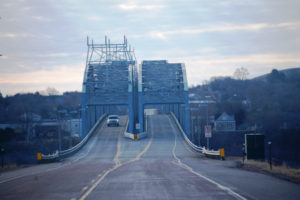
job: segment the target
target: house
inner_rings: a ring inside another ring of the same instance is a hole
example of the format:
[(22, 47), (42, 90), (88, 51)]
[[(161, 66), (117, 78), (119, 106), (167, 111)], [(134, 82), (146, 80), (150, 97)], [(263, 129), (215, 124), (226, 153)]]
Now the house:
[(223, 113), (219, 116), (220, 117), (216, 119), (214, 123), (214, 130), (217, 131), (235, 131), (236, 129), (236, 122), (234, 118), (234, 116), (230, 115), (229, 115), (225, 112)]
[(62, 122), (62, 129), (68, 132), (70, 132), (70, 133), (72, 137), (81, 137), (82, 127), (81, 123), (82, 123), (81, 119), (68, 119), (70, 120), (66, 120)]

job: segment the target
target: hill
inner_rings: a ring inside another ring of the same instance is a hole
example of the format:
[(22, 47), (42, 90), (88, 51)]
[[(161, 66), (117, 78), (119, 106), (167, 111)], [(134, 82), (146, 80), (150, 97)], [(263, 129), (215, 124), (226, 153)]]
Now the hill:
[(266, 141), (271, 141), (274, 146), (274, 155), (281, 160), (300, 160), (300, 147), (296, 141), (300, 141), (300, 68), (294, 68), (279, 71), (275, 69), (268, 74), (249, 80), (239, 80), (228, 77), (219, 77), (210, 80), (206, 85), (202, 85), (190, 88), (190, 99), (195, 101), (198, 100), (209, 100), (214, 103), (209, 104), (209, 116), (215, 119), (224, 112), (234, 116), (236, 121), (237, 130), (255, 130), (255, 132), (264, 134)]
[[(279, 74), (283, 74), (287, 79), (297, 79), (295, 78), (300, 77), (300, 68), (287, 68), (289, 69), (277, 70), (279, 73)], [(265, 81), (267, 81), (267, 77), (271, 75), (272, 73), (273, 72), (266, 74), (253, 78), (252, 80)], [(276, 74), (276, 70), (275, 68), (275, 72)]]

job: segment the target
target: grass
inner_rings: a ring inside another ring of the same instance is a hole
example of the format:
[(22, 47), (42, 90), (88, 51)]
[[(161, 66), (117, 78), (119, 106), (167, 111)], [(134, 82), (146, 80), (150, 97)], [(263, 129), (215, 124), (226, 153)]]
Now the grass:
[(0, 174), (2, 171), (2, 173), (4, 172), (13, 170), (26, 167), (30, 166), (32, 165), (18, 165), (14, 163), (5, 165), (2, 167), (0, 163)]
[(10, 164), (8, 165), (4, 165), (3, 168), (0, 164), (0, 172), (2, 172), (17, 168), (17, 165), (15, 164)]
[(292, 168), (286, 165), (287, 164), (277, 165), (272, 165), (272, 169), (270, 169), (270, 165), (269, 165), (268, 161), (267, 161), (245, 160), (243, 165), (243, 163), (242, 158), (238, 157), (231, 157), (233, 158), (228, 158), (228, 160), (236, 160), (241, 163), (240, 165), (242, 169), (260, 172), (267, 173), (275, 176), (281, 178), (288, 180), (293, 182), (300, 183), (300, 168)]

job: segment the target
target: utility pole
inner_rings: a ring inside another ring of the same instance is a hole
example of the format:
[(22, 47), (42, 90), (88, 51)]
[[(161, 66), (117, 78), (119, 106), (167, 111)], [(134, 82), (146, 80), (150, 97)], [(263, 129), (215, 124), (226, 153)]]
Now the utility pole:
[(57, 115), (58, 125), (58, 150), (61, 151), (61, 124), (60, 115), (59, 111), (57, 111)]
[(197, 123), (198, 127), (197, 125), (198, 139), (198, 146), (200, 146), (200, 142), (201, 130), (200, 115), (200, 110), (199, 110), (197, 118)]
[(268, 142), (269, 150), (269, 162), (270, 170), (272, 170), (272, 142), (270, 141)]
[[(208, 104), (206, 104), (206, 124), (208, 127)], [(207, 136), (207, 149), (209, 149), (209, 139)]]

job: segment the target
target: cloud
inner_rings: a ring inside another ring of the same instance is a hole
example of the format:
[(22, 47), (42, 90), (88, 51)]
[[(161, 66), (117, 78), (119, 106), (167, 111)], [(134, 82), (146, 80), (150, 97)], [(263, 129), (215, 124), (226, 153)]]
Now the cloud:
[(0, 33), (0, 38), (23, 38), (30, 37), (34, 37), (34, 35), (29, 33), (13, 33), (9, 32), (7, 33)]
[[(213, 56), (205, 57), (199, 56), (189, 57), (185, 59), (187, 60), (191, 60), (195, 61), (199, 64), (203, 65), (218, 64), (225, 64), (246, 63), (250, 63), (263, 64), (270, 63), (268, 64), (285, 63), (299, 63), (300, 65), (300, 59), (299, 57), (295, 55), (295, 56), (288, 54), (252, 54), (254, 55), (238, 56), (233, 56), (228, 58), (220, 56)], [(186, 58), (180, 58), (182, 59), (180, 60), (184, 59)]]
[(201, 81), (207, 80), (214, 76), (232, 76), (236, 68), (240, 67), (244, 67), (248, 69), (250, 73), (250, 77), (255, 77), (263, 74), (268, 73), (274, 68), (281, 69), (299, 67), (300, 63), (300, 57), (296, 54), (251, 54), (253, 55), (235, 56), (227, 57), (215, 55), (205, 56), (190, 56), (179, 58), (175, 58), (169, 59), (169, 62), (176, 62), (185, 63), (187, 71), (188, 81), (191, 84), (199, 84), (203, 82)]
[(79, 65), (71, 66), (64, 65), (60, 66), (53, 66), (51, 71), (43, 70), (36, 71), (24, 73), (7, 73), (1, 74), (0, 83), (3, 84), (9, 84), (13, 85), (24, 84), (64, 84), (68, 83), (81, 82), (83, 75), (84, 68), (84, 64), (77, 64)]
[(292, 29), (296, 28), (300, 28), (300, 22), (286, 22), (284, 23), (272, 24), (264, 23), (248, 24), (244, 25), (224, 24), (216, 26), (210, 26), (201, 28), (193, 29), (189, 28), (183, 29), (174, 30), (160, 31), (152, 31), (145, 33), (147, 34), (140, 35), (136, 35), (132, 36), (138, 38), (147, 36), (147, 37), (160, 39), (165, 40), (170, 36), (172, 35), (185, 34), (197, 34), (211, 32), (222, 32), (243, 31), (257, 31), (265, 29), (282, 28), (288, 28)]
[(53, 20), (49, 18), (44, 16), (32, 16), (32, 18), (38, 21), (45, 22), (49, 22)]
[(164, 5), (142, 5), (134, 3), (129, 3), (125, 4), (119, 4), (118, 7), (122, 10), (128, 11), (139, 10), (150, 10), (161, 9), (167, 7)]
[(1, 58), (0, 56), (0, 59), (8, 59), (9, 57), (5, 55), (2, 55), (0, 51)]
[(56, 53), (42, 54), (38, 55), (38, 57), (68, 57), (76, 55), (78, 55), (78, 53), (74, 54), (76, 53), (66, 53), (62, 52), (60, 53)]
[(87, 16), (87, 19), (93, 21), (102, 21), (103, 19), (103, 18), (97, 15), (90, 15), (92, 16)]

